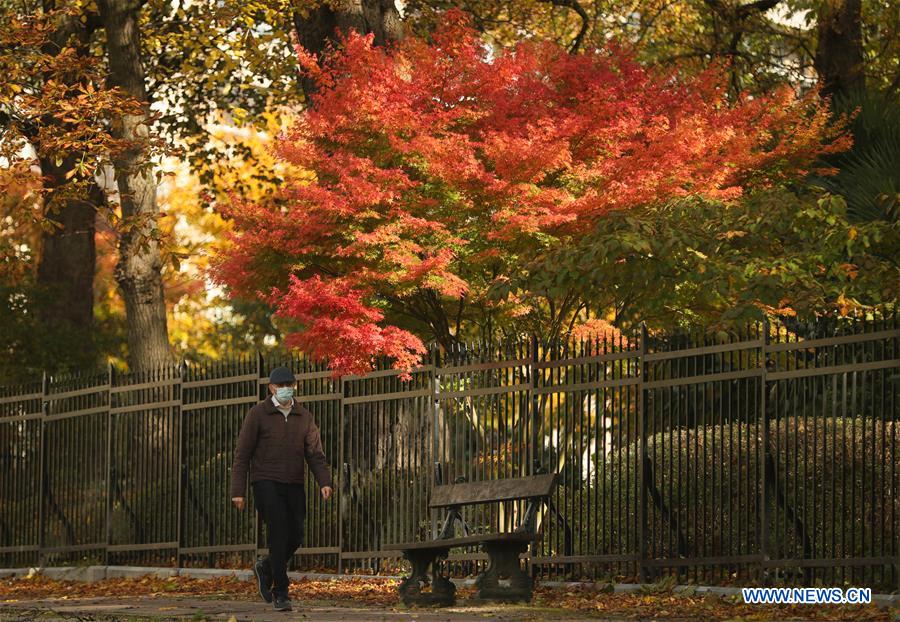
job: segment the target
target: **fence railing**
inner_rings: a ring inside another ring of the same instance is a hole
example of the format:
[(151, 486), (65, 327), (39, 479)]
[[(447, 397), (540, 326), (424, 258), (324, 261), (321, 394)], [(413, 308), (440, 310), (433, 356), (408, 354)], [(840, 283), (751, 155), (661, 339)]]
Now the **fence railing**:
[[(409, 380), (384, 367), (364, 376), (333, 377), (326, 369), (299, 358), (270, 360), (260, 356), (167, 368), (148, 373), (44, 377), (43, 382), (0, 389), (0, 567), (81, 563), (245, 567), (266, 543), (254, 512), (233, 509), (227, 497), (232, 455), (239, 427), (249, 408), (265, 395), (267, 374), (274, 365), (289, 364), (298, 377), (300, 400), (315, 414), (339, 492), (330, 503), (309, 490), (306, 542), (297, 559), (300, 566), (344, 572), (397, 570), (401, 562), (383, 543), (435, 536), (439, 518), (426, 508), (433, 483), (526, 475), (539, 468), (559, 473), (560, 484), (551, 505), (540, 518), (544, 537), (528, 559), (537, 576), (653, 581), (667, 574), (686, 581), (854, 584), (896, 591), (900, 577), (900, 438), (900, 332), (894, 315), (874, 321), (821, 322), (788, 327), (760, 325), (719, 333), (610, 335), (576, 342), (541, 344), (529, 340), (490, 344), (461, 344), (450, 352), (434, 349)], [(513, 505), (470, 510), (465, 517), (474, 530), (510, 528), (523, 508)], [(453, 554), (448, 561), (454, 574), (472, 572), (485, 558), (473, 549)]]

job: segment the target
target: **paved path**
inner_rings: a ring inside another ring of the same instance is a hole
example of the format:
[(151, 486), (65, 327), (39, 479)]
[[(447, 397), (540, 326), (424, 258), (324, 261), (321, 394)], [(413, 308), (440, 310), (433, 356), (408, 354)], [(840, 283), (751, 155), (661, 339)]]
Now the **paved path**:
[[(450, 622), (468, 620), (513, 622), (550, 620), (557, 622), (588, 619), (586, 615), (579, 616), (561, 609), (548, 609), (529, 606), (488, 604), (475, 606), (459, 606), (440, 610), (366, 607), (312, 601), (294, 602), (294, 612), (276, 612), (262, 602), (215, 599), (150, 597), (137, 597), (126, 599), (109, 597), (77, 599), (51, 599), (0, 603), (0, 622), (47, 622), (68, 621), (73, 622), (146, 621), (225, 621), (233, 617), (238, 621), (285, 622), (320, 620), (325, 622), (346, 621), (385, 621)], [(603, 618), (608, 621), (620, 619)]]

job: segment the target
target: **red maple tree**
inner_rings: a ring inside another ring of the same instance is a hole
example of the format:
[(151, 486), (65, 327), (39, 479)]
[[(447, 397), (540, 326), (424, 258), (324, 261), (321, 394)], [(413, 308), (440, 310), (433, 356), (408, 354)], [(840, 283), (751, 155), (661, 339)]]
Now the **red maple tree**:
[[(846, 148), (847, 139), (829, 125), (828, 110), (814, 94), (800, 98), (787, 89), (730, 103), (724, 73), (716, 68), (695, 77), (643, 67), (625, 50), (614, 48), (573, 55), (553, 43), (524, 42), (508, 50), (490, 50), (471, 28), (465, 15), (455, 11), (429, 41), (411, 37), (389, 49), (374, 46), (371, 38), (352, 34), (320, 64), (300, 49), (301, 64), (318, 85), (318, 93), (276, 147), (281, 158), (314, 174), (288, 182), (278, 200), (261, 206), (237, 200), (226, 209), (235, 222), (231, 245), (220, 255), (214, 275), (236, 295), (266, 300), (300, 327), (286, 341), (318, 359), (326, 358), (337, 373), (364, 373), (378, 356), (390, 357), (397, 368), (409, 369), (425, 350), (420, 337), (385, 318), (404, 315), (418, 321), (419, 332), (446, 344), (455, 338), (451, 319), (462, 305), (488, 304), (487, 291), (520, 268), (524, 259), (584, 234), (606, 213), (693, 195), (730, 200), (751, 189), (802, 175), (821, 154)], [(511, 315), (528, 313), (528, 301), (519, 296), (500, 310)]]

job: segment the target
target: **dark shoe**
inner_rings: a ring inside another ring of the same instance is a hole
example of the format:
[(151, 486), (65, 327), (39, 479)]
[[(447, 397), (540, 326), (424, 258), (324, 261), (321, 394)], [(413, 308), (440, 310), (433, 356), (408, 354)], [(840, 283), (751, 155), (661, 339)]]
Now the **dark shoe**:
[(261, 597), (265, 602), (270, 603), (273, 601), (273, 597), (271, 589), (272, 579), (267, 567), (263, 560), (258, 560), (254, 566), (254, 573), (256, 577), (258, 585), (258, 590)]
[(290, 599), (286, 597), (282, 596), (275, 596), (274, 601), (274, 609), (277, 611), (292, 611), (292, 604)]

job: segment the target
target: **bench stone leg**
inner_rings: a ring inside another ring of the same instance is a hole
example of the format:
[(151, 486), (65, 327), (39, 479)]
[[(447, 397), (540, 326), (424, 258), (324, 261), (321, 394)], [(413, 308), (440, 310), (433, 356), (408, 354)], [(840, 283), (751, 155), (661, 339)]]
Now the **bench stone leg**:
[(439, 560), (435, 560), (432, 565), (433, 570), (432, 593), (434, 604), (448, 606), (452, 606), (455, 602), (456, 585), (448, 578), (440, 574), (440, 569)]
[[(489, 567), (476, 578), (476, 585), (479, 589), (479, 598), (506, 601), (530, 601), (532, 597), (533, 581), (527, 572), (523, 570), (519, 555), (527, 551), (528, 543), (522, 542), (491, 542), (483, 544), (484, 548), (489, 557)], [(510, 587), (501, 587), (498, 580), (502, 577), (510, 578)]]
[[(407, 605), (448, 606), (454, 605), (456, 587), (450, 580), (440, 574), (439, 561), (447, 557), (448, 551), (444, 550), (417, 550), (413, 551), (404, 551), (404, 557), (412, 564), (412, 571), (409, 577), (402, 580), (399, 586), (399, 593), (402, 601)], [(431, 593), (422, 593), (421, 588), (431, 583)], [(432, 569), (432, 577), (429, 581), (429, 565)]]

